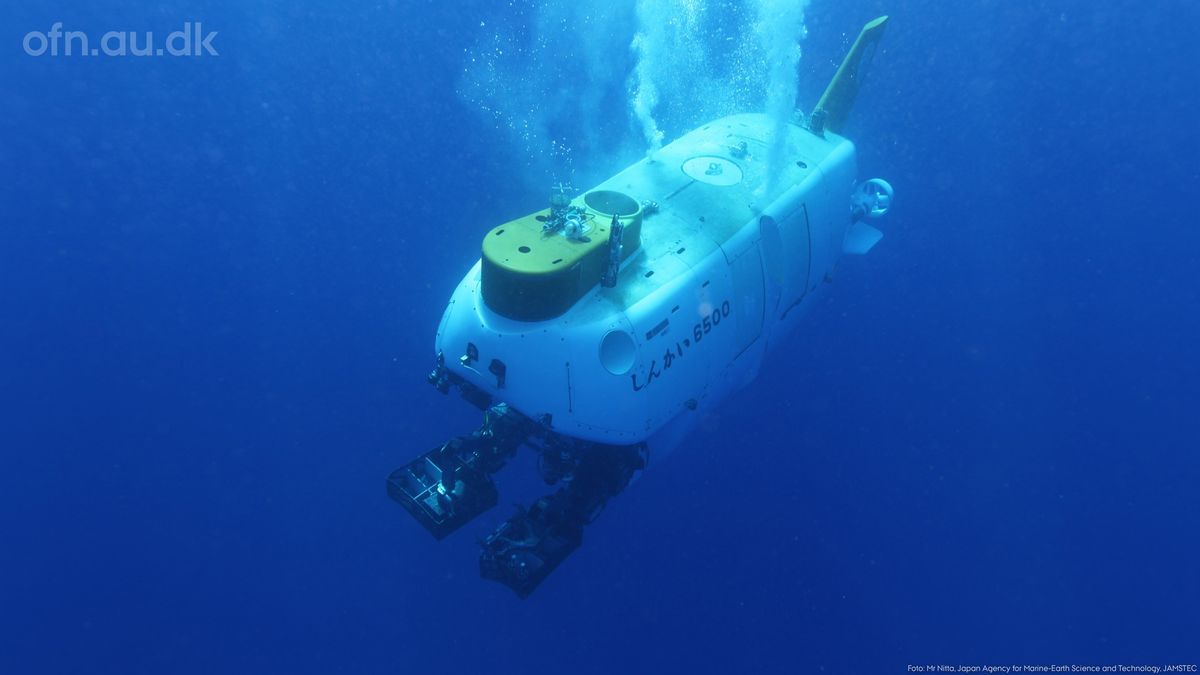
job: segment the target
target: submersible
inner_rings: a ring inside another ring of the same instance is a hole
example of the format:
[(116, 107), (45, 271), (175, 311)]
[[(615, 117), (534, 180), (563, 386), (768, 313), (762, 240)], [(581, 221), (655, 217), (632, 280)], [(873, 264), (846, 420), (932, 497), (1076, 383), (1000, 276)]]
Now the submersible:
[[(481, 256), (452, 294), (436, 335), (436, 365), (428, 380), (444, 393), (455, 390), (485, 413), (483, 425), (476, 432), (455, 437), (391, 473), (387, 493), (439, 540), (498, 503), (492, 477), (523, 445), (537, 452), (543, 479), (558, 489), (519, 511), (481, 541), (480, 573), (526, 596), (582, 542), (583, 527), (655, 457), (684, 438), (698, 417), (755, 378), (766, 357), (785, 342), (843, 254), (865, 254), (883, 237), (869, 222), (890, 208), (892, 188), (880, 179), (857, 182), (854, 144), (837, 133), (851, 109), (862, 76), (882, 36), (888, 17), (866, 24), (815, 109), (778, 128), (765, 114), (738, 114), (715, 120), (690, 132), (579, 196), (557, 188), (548, 208), (496, 226), (484, 235)], [(771, 194), (761, 194), (768, 177), (768, 146), (782, 150), (787, 162), (771, 167)]]

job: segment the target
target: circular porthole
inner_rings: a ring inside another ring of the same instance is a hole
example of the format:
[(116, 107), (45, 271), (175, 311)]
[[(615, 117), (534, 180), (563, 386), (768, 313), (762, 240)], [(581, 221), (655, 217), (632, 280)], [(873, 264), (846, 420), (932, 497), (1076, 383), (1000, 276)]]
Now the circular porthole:
[(632, 336), (627, 331), (615, 330), (606, 334), (602, 340), (600, 347), (600, 360), (603, 367), (613, 375), (624, 375), (632, 369), (636, 359), (637, 347)]

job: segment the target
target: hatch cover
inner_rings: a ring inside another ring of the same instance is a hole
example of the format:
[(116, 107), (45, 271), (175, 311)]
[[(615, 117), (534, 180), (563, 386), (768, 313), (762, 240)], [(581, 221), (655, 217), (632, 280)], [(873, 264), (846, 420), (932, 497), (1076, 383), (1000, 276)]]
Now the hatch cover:
[(739, 184), (742, 180), (743, 172), (737, 164), (725, 158), (717, 156), (700, 156), (686, 160), (682, 167), (683, 172), (691, 178), (695, 180), (716, 186), (731, 186)]

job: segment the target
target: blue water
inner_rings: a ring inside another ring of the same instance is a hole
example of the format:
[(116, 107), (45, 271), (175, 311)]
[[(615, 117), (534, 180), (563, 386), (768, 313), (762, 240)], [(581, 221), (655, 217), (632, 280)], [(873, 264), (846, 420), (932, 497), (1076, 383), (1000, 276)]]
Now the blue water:
[[(846, 132), (859, 144), (860, 175), (887, 177), (898, 191), (883, 241), (866, 257), (843, 260), (830, 291), (757, 381), (605, 510), (577, 552), (527, 601), (477, 577), (475, 540), (538, 492), (527, 459), (501, 475), (502, 506), (439, 544), (384, 495), (383, 479), (394, 466), (477, 423), (477, 412), (425, 385), (435, 327), (451, 289), (478, 254), (478, 236), (497, 221), (541, 208), (551, 181), (592, 182), (636, 159), (645, 146), (628, 104), (633, 4), (596, 5), (597, 27), (555, 2), (156, 2), (153, 7), (47, 0), (0, 10), (0, 673), (639, 673), (643, 672), (902, 673), (908, 664), (1155, 664), (1200, 662), (1200, 282), (1196, 207), (1200, 178), (1194, 1), (812, 1), (799, 69), (800, 104), (810, 106), (863, 22), (885, 12), (893, 21)], [(29, 57), (21, 39), (58, 21), (75, 30), (171, 31), (191, 20), (217, 31), (217, 56), (190, 58)], [(470, 84), (470, 58), (566, 13), (545, 51), (519, 54), (494, 81), (510, 115), (486, 113)], [(709, 2), (713, 50), (746, 36), (746, 4)], [(714, 103), (703, 96), (661, 104), (667, 141), (684, 129), (688, 109)], [(542, 124), (526, 139), (509, 127), (524, 113)], [(548, 98), (534, 115), (512, 97)]]

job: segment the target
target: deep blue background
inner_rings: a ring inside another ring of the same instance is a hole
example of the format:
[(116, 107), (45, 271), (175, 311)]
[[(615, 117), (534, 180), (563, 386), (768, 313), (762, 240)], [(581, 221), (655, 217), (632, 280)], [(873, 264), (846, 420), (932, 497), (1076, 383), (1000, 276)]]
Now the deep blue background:
[[(460, 101), (454, 88), (480, 23), (524, 20), (504, 3), (160, 2), (152, 11), (54, 0), (0, 9), (0, 655), (0, 673), (407, 673), (439, 668), (451, 672), (904, 672), (906, 663), (1200, 662), (1200, 460), (1200, 301), (1195, 206), (1200, 183), (1194, 31), (1200, 12), (1195, 2), (902, 2), (813, 0), (801, 91), (820, 90), (859, 24), (883, 11), (894, 19), (848, 132), (859, 143), (862, 174), (888, 177), (899, 193), (884, 241), (867, 257), (844, 261), (829, 296), (756, 383), (606, 510), (576, 554), (526, 602), (477, 579), (473, 537), (508, 514), (501, 508), (439, 545), (384, 496), (383, 478), (392, 467), (478, 421), (466, 404), (439, 396), (423, 383), (442, 302), (477, 254), (477, 235), (496, 221), (540, 207), (542, 196), (514, 178), (503, 135)], [(171, 30), (190, 19), (219, 31), (220, 59), (58, 59), (26, 57), (20, 39), (59, 20), (79, 30)], [(501, 476), (507, 502), (537, 494), (525, 464)]]

